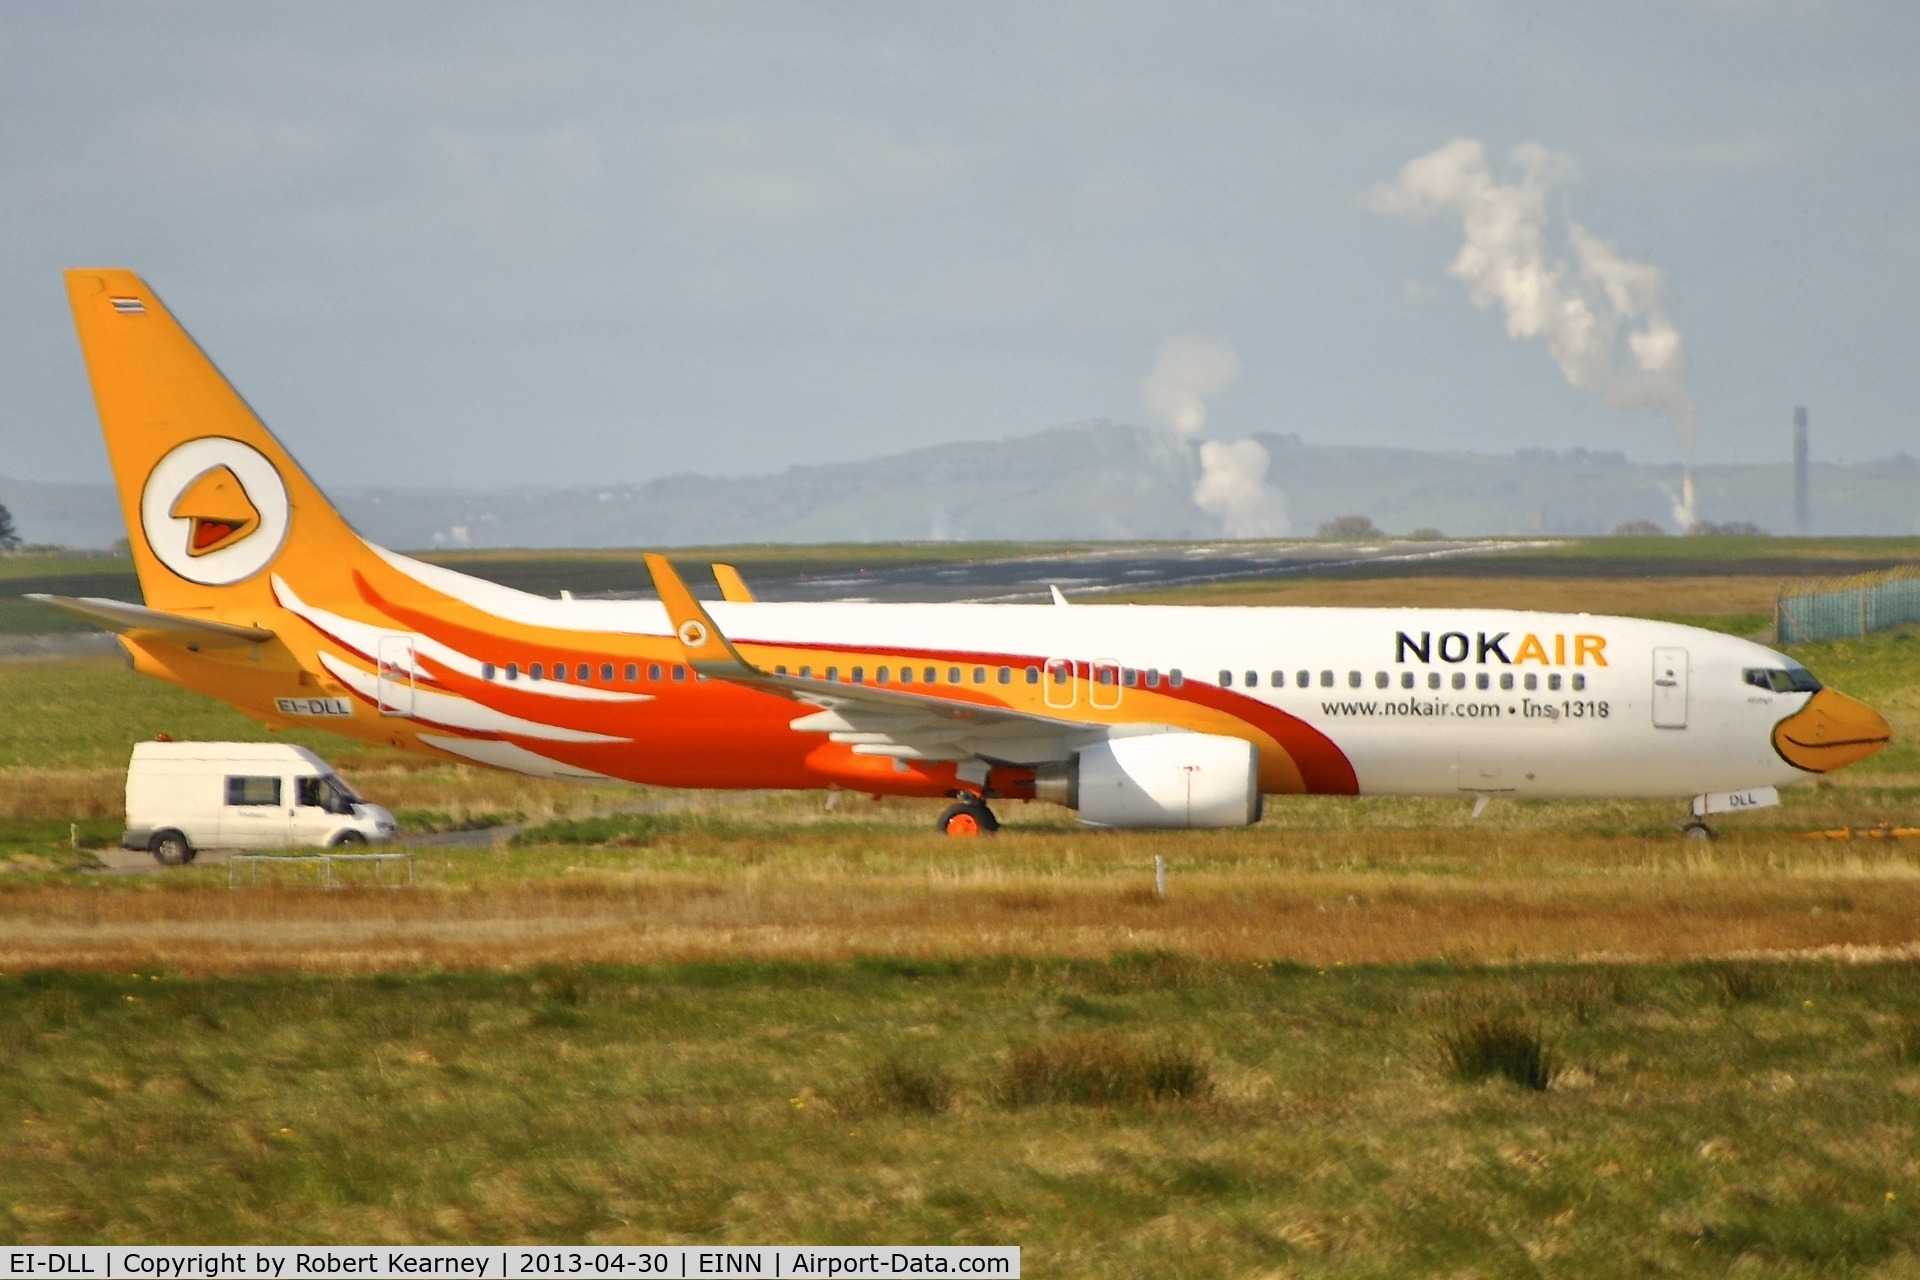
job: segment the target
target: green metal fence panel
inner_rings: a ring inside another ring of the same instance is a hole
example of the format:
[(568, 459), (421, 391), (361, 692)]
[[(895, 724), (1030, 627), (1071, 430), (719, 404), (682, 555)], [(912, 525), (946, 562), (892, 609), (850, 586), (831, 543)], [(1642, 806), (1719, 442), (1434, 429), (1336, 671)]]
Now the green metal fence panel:
[(1776, 600), (1776, 635), (1779, 643), (1787, 644), (1867, 635), (1872, 632), (1920, 621), (1920, 566), (1903, 566), (1877, 573), (1783, 584)]

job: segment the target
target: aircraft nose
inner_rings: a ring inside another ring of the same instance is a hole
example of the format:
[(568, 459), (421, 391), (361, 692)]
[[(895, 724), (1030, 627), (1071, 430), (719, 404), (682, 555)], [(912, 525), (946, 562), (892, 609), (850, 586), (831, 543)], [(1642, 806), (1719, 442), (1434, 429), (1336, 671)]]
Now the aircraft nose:
[(1772, 733), (1773, 743), (1780, 756), (1795, 767), (1814, 772), (1826, 772), (1862, 760), (1884, 747), (1891, 738), (1891, 726), (1878, 712), (1856, 700), (1827, 688), (1815, 692), (1802, 709), (1779, 722)]

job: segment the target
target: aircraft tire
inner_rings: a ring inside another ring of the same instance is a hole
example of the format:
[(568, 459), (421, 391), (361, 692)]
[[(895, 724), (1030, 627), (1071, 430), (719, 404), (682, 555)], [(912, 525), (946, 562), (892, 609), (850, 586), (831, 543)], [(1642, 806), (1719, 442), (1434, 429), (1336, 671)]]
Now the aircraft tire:
[(1713, 839), (1715, 834), (1709, 826), (1703, 821), (1695, 820), (1684, 824), (1681, 828), (1682, 836), (1688, 839), (1704, 841)]
[(197, 851), (182, 833), (176, 830), (167, 829), (155, 833), (149, 841), (149, 851), (158, 863), (165, 866), (179, 866), (192, 862), (197, 855)]
[(971, 800), (954, 804), (942, 813), (937, 823), (937, 829), (948, 836), (955, 838), (970, 838), (995, 833), (999, 825), (991, 810), (982, 802)]

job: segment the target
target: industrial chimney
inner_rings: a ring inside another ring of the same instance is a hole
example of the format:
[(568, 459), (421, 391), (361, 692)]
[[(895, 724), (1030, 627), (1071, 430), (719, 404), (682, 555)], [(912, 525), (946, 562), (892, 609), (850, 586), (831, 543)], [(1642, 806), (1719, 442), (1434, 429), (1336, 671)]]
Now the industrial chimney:
[(1794, 483), (1793, 530), (1796, 536), (1806, 536), (1808, 532), (1809, 512), (1808, 414), (1805, 406), (1797, 406), (1793, 416), (1793, 449)]

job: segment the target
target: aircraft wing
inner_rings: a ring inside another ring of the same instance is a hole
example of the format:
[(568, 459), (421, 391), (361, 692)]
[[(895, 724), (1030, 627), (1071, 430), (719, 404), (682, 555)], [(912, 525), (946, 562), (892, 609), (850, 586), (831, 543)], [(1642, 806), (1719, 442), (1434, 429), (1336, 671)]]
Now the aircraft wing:
[(138, 605), (105, 598), (86, 597), (80, 598), (31, 593), (26, 597), (85, 619), (107, 630), (123, 634), (140, 632), (157, 633), (172, 641), (211, 647), (243, 647), (275, 639), (273, 631), (157, 611)]
[(885, 688), (769, 672), (746, 660), (718, 628), (663, 556), (648, 554), (646, 561), (677, 637), (687, 652), (688, 662), (700, 675), (780, 694), (818, 709), (791, 722), (795, 730), (828, 734), (834, 741), (851, 744), (857, 754), (928, 760), (964, 760), (975, 757), (999, 763), (1034, 764), (1068, 758), (1075, 749), (1107, 736), (1106, 726), (1042, 716), (896, 688)]

